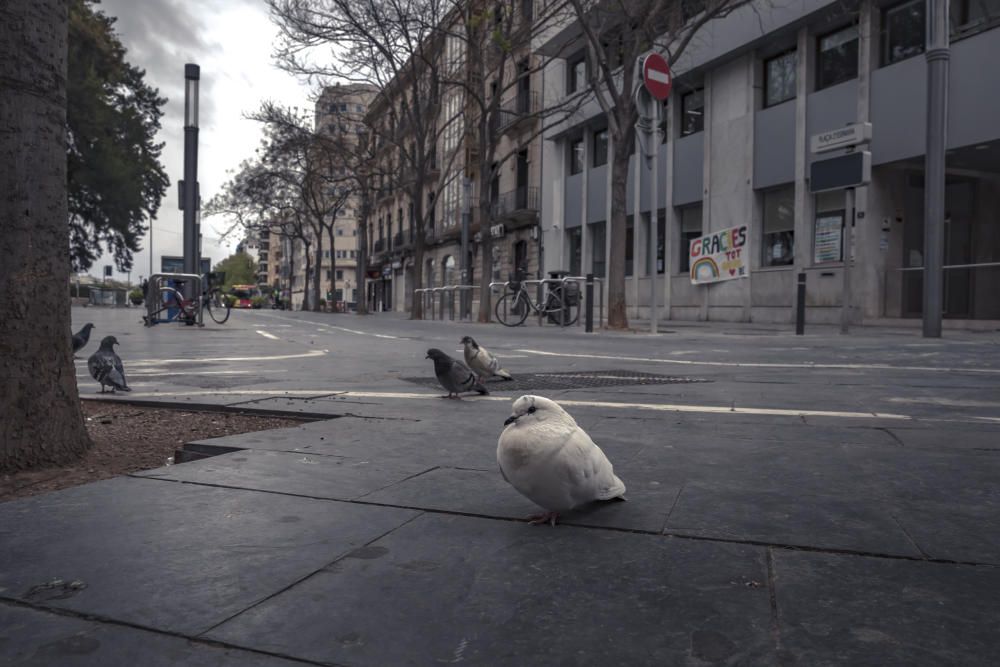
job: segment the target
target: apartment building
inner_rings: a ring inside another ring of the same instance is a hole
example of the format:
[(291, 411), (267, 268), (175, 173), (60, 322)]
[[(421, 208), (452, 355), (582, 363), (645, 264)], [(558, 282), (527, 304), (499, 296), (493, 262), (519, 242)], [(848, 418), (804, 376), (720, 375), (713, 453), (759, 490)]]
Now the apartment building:
[[(330, 205), (333, 241), (324, 234), (322, 262), (318, 266), (314, 255), (309, 258), (310, 273), (306, 273), (306, 244), (300, 239), (286, 239), (278, 250), (284, 263), (283, 278), (288, 284), (283, 285), (294, 309), (309, 307), (308, 298), (315, 271), (319, 271), (321, 283), (320, 298), (343, 309), (353, 309), (356, 303), (357, 275), (357, 230), (360, 204), (353, 181), (352, 149), (364, 131), (364, 119), (376, 91), (374, 87), (366, 84), (340, 84), (325, 88), (315, 104), (314, 119), (316, 133), (331, 138), (333, 146), (344, 146), (339, 156), (332, 160), (334, 172), (324, 179), (329, 182), (327, 196), (340, 205)], [(309, 252), (314, 254), (317, 242), (315, 232), (307, 228), (310, 239)]]
[[(541, 268), (539, 227), (541, 168), (541, 139), (538, 119), (541, 74), (529, 40), (535, 3), (506, 1), (482, 6), (488, 21), (508, 16), (514, 29), (523, 38), (513, 43), (502, 70), (489, 70), (484, 74), (473, 70), (466, 52), (467, 42), (454, 36), (462, 28), (445, 29), (437, 50), (448, 79), (462, 77), (470, 88), (485, 84), (486, 95), (500, 94), (500, 107), (490, 115), (489, 130), (495, 139), (498, 169), (489, 183), (489, 213), (485, 215), (479, 208), (481, 143), (477, 131), (481, 110), (459, 85), (441, 85), (433, 161), (422, 200), (427, 209), (422, 266), (422, 286), (427, 287), (468, 284), (478, 286), (483, 274), (483, 235), (490, 235), (491, 280), (506, 280), (510, 275), (537, 276)], [(373, 310), (409, 311), (413, 289), (415, 225), (410, 197), (387, 178), (376, 203), (369, 238), (369, 307)], [(382, 125), (379, 134), (394, 137), (381, 156), (386, 173), (400, 169), (400, 159), (391, 146), (406, 143), (407, 126), (385, 127), (391, 118), (405, 118), (398, 105), (405, 104), (405, 82), (392, 81), (372, 104), (368, 122)], [(468, 276), (462, 276), (462, 216), (469, 216)], [(479, 293), (475, 290), (471, 305), (474, 313), (478, 307)], [(448, 20), (458, 22), (462, 18), (452, 15)], [(487, 43), (476, 48), (490, 49)]]
[[(648, 317), (653, 281), (659, 281), (661, 318), (789, 323), (794, 317), (797, 274), (807, 276), (807, 321), (837, 322), (842, 304), (844, 254), (853, 257), (850, 299), (853, 322), (921, 316), (927, 69), (925, 54), (926, 1), (777, 0), (741, 10), (707, 25), (673, 67), (673, 90), (664, 107), (665, 122), (655, 184), (641, 158), (632, 158), (628, 193), (627, 300), (631, 317)], [(1000, 98), (1000, 45), (1000, 0), (952, 0), (946, 195), (944, 300), (945, 318), (961, 320), (1000, 320), (1000, 129), (996, 111)], [(541, 209), (545, 269), (604, 275), (610, 256), (605, 222), (610, 218), (609, 147), (605, 121), (598, 106), (591, 102), (572, 120), (547, 130), (543, 145)], [(811, 136), (865, 121), (871, 124), (871, 183), (854, 191), (853, 248), (843, 248), (852, 217), (844, 189), (814, 193), (810, 181), (811, 163), (829, 156), (810, 152)], [(739, 225), (747, 225), (748, 270), (743, 278), (705, 284), (691, 280), (691, 240)], [(586, 66), (578, 24), (547, 35), (538, 51), (568, 54), (547, 66), (545, 92), (556, 97), (573, 93)], [(651, 187), (658, 194), (656, 267), (649, 248)]]

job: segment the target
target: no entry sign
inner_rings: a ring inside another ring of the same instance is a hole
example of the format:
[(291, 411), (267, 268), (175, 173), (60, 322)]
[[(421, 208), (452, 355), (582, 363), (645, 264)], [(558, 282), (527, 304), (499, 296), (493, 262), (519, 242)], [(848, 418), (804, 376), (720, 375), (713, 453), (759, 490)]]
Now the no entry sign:
[(656, 99), (662, 101), (668, 97), (672, 86), (671, 76), (669, 67), (665, 59), (660, 54), (652, 53), (645, 57), (643, 64), (643, 78), (645, 86), (649, 93)]

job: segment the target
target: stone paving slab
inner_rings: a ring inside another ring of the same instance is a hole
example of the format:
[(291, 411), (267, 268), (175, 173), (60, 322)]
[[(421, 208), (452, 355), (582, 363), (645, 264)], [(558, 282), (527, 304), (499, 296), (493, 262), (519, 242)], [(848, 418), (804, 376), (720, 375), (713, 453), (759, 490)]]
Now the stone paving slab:
[(316, 575), (214, 630), (207, 637), (304, 658), (355, 665), (427, 665), (445, 662), (500, 665), (775, 664), (764, 549), (565, 527), (558, 528), (476, 518), (427, 515), (353, 553)]
[[(195, 634), (205, 630), (416, 516), (413, 511), (321, 501), (274, 494), (123, 477), (61, 491), (0, 504), (0, 588), (3, 596), (180, 633)], [(83, 586), (46, 586), (56, 579)]]
[(213, 485), (337, 500), (349, 500), (358, 498), (429, 470), (427, 465), (392, 461), (349, 459), (331, 456), (315, 456), (281, 452), (248, 450), (229, 453), (190, 463), (165, 467), (136, 473), (135, 477)]
[(294, 667), (303, 663), (249, 651), (190, 641), (184, 638), (120, 625), (104, 623), (22, 607), (0, 602), (0, 655), (4, 664), (25, 667), (109, 667), (141, 665), (147, 667)]
[(958, 566), (886, 559), (773, 550), (774, 576), (783, 657), (791, 656), (790, 664), (818, 667), (849, 665), (904, 665), (911, 667), (952, 665), (966, 667), (996, 665), (1000, 647), (1000, 610), (994, 592), (1000, 590), (1000, 568), (977, 566)]
[(692, 483), (685, 485), (666, 525), (666, 532), (730, 540), (735, 540), (915, 557), (921, 557), (920, 552), (888, 511), (864, 498), (854, 497), (847, 493), (838, 496), (806, 494), (795, 488), (765, 486), (736, 488), (725, 484)]

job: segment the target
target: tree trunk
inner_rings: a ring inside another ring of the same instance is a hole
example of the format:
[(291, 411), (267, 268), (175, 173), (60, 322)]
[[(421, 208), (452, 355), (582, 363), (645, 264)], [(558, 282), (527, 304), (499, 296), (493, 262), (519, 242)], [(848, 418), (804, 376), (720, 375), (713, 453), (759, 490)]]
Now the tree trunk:
[(628, 167), (630, 155), (628, 142), (617, 142), (613, 147), (611, 181), (611, 218), (606, 240), (610, 245), (610, 261), (608, 267), (608, 327), (614, 329), (628, 329), (625, 289), (625, 268), (627, 225), (626, 207)]
[(0, 373), (0, 472), (67, 463), (83, 454), (90, 445), (82, 415), (71, 348), (70, 272), (66, 177), (66, 101), (67, 5), (59, 0), (11, 0), (0, 11), (0, 75), (4, 90), (0, 102), (0, 229)]
[(336, 312), (335, 308), (337, 300), (336, 293), (336, 259), (335, 236), (335, 230), (333, 226), (327, 228), (330, 250), (331, 263), (329, 283), (329, 290), (331, 297), (331, 305), (330, 303), (331, 312)]
[(314, 307), (311, 303), (312, 290), (310, 286), (310, 273), (312, 269), (313, 258), (311, 256), (312, 249), (310, 244), (303, 239), (305, 264), (305, 269), (303, 285), (303, 297), (302, 310), (310, 310)]
[(322, 309), (321, 300), (323, 297), (321, 290), (322, 275), (323, 243), (322, 232), (316, 234), (317, 239), (315, 253), (315, 268), (311, 287), (313, 295), (312, 302), (312, 310), (319, 313)]
[(423, 283), (423, 261), (425, 246), (426, 220), (424, 218), (424, 207), (423, 203), (425, 178), (419, 178), (411, 192), (411, 200), (414, 210), (413, 214), (416, 227), (415, 232), (413, 262), (413, 278), (410, 295), (411, 305), (411, 314), (410, 319), (418, 320), (423, 319), (423, 293), (417, 293), (416, 289), (422, 289)]
[[(481, 323), (490, 323), (492, 314), (491, 309), (491, 294), (489, 285), (492, 281), (493, 272), (492, 251), (492, 237), (490, 232), (491, 212), (491, 201), (480, 199), (479, 214), (480, 223), (479, 227), (481, 239), (480, 246), (482, 257), (481, 265), (479, 310), (477, 321)], [(480, 192), (490, 192), (488, 179), (484, 186), (483, 179), (480, 179)]]
[(367, 301), (367, 277), (368, 213), (367, 194), (362, 193), (362, 214), (358, 223), (356, 285), (356, 290), (358, 294), (355, 298), (357, 314), (368, 314)]

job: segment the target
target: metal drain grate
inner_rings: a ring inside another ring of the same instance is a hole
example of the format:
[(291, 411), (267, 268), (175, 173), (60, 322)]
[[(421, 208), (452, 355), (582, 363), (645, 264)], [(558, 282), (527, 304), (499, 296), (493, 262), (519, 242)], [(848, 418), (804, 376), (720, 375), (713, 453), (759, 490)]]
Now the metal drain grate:
[[(487, 380), (486, 385), (491, 392), (517, 392), (535, 390), (579, 389), (601, 387), (637, 385), (656, 385), (707, 382), (712, 381), (708, 379), (677, 376), (671, 376), (624, 370), (583, 371), (519, 374), (514, 376), (514, 380), (506, 381), (496, 377)], [(401, 379), (417, 384), (439, 388), (440, 386), (434, 376), (428, 377), (409, 377)]]

